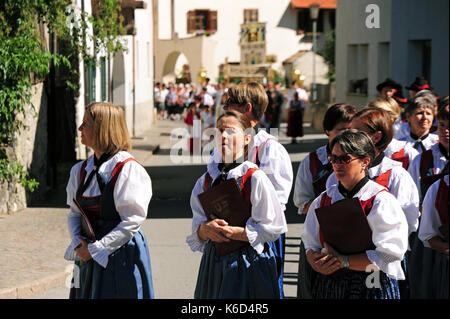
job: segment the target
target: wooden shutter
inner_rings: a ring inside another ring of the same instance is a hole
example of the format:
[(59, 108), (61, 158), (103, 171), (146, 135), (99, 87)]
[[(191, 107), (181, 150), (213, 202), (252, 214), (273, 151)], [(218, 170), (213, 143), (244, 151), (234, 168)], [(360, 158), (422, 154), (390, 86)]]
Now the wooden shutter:
[(217, 30), (217, 11), (209, 11), (208, 18), (208, 27), (209, 31), (214, 32), (218, 31)]
[(191, 10), (192, 11), (188, 11), (187, 16), (187, 32), (188, 34), (193, 33), (195, 33), (196, 29), (196, 19), (195, 21), (196, 16), (195, 11)]

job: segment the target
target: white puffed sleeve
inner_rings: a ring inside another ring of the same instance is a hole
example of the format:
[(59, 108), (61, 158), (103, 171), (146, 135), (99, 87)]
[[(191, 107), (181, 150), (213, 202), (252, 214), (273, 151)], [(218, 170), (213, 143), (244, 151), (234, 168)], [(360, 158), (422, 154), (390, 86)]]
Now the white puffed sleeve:
[(121, 222), (112, 230), (100, 240), (88, 244), (88, 248), (94, 260), (102, 266), (106, 268), (108, 261), (108, 256), (115, 251), (128, 242), (139, 229), (146, 218), (149, 203), (152, 196), (152, 186), (150, 177), (144, 168), (139, 164), (132, 160), (124, 165), (117, 179), (114, 191), (114, 195), (115, 207), (121, 218)]
[(250, 198), (252, 206), (251, 216), (247, 222), (245, 228), (250, 245), (260, 254), (264, 251), (264, 243), (275, 241), (279, 236), (287, 231), (287, 225), (283, 211), (277, 197), (273, 186), (266, 175), (260, 171), (255, 171), (251, 179), (251, 194)]
[(298, 207), (298, 215), (302, 214), (305, 204), (314, 199), (315, 195), (314, 188), (312, 182), (312, 176), (309, 168), (310, 166), (310, 158), (309, 153), (302, 161), (299, 166), (296, 177), (293, 196), (293, 200), (296, 207)]
[(400, 205), (393, 195), (385, 191), (381, 191), (375, 198), (373, 202), (373, 206), (367, 218), (369, 224), (372, 231), (372, 240), (375, 246), (375, 250), (368, 250), (366, 253), (370, 261), (390, 277), (396, 279), (403, 280), (405, 277), (401, 267), (401, 263), (408, 246), (408, 224), (404, 213)]
[(265, 143), (264, 150), (260, 150), (262, 153), (259, 167), (267, 176), (274, 187), (279, 201), (281, 203), (283, 212), (285, 209), (285, 205), (288, 203), (289, 197), (293, 182), (293, 173), (292, 164), (289, 155), (284, 147), (277, 141), (273, 139), (271, 139)]
[(439, 214), (435, 206), (435, 202), (440, 182), (440, 179), (430, 186), (430, 188), (428, 189), (423, 202), (422, 211), (422, 216), (418, 234), (419, 239), (422, 241), (425, 247), (432, 248), (427, 241), (436, 236), (442, 236), (438, 228), (442, 225)]
[(308, 210), (304, 224), (303, 230), (301, 234), (301, 239), (305, 247), (305, 252), (311, 249), (316, 252), (320, 252), (322, 248), (319, 237), (319, 224), (316, 216), (315, 209), (320, 208), (320, 200), (324, 193), (323, 193), (313, 201)]
[(417, 231), (419, 224), (419, 218), (420, 214), (419, 207), (419, 193), (416, 185), (410, 175), (406, 170), (401, 167), (393, 167), (389, 182), (389, 191), (395, 196), (404, 212), (406, 218), (408, 223), (408, 234)]
[(201, 240), (198, 236), (197, 231), (201, 224), (207, 221), (207, 218), (205, 214), (201, 204), (198, 198), (198, 195), (203, 192), (203, 187), (206, 173), (197, 180), (191, 193), (190, 202), (191, 209), (193, 214), (192, 225), (192, 233), (186, 238), (186, 242), (193, 252), (198, 251), (203, 252), (206, 241)]
[(68, 227), (69, 233), (71, 237), (71, 242), (66, 250), (64, 257), (67, 260), (76, 261), (74, 260), (79, 260), (79, 256), (75, 253), (74, 249), (80, 244), (79, 237), (84, 237), (81, 234), (81, 216), (79, 211), (77, 207), (73, 202), (73, 198), (75, 198), (77, 189), (79, 184), (79, 176), (81, 167), (83, 162), (81, 161), (73, 166), (70, 173), (70, 177), (68, 183), (66, 187), (66, 193), (67, 195), (66, 202), (70, 209), (67, 222), (68, 222)]

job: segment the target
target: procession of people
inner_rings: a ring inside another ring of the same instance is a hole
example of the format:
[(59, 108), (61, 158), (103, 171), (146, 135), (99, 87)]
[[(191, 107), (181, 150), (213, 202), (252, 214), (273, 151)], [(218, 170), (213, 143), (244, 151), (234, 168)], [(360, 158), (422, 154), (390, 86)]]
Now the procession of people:
[[(197, 274), (197, 282), (193, 297), (199, 299), (284, 298), (283, 279), (285, 256), (285, 236), (288, 230), (285, 213), (291, 193), (299, 214), (306, 215), (299, 249), (298, 299), (448, 299), (448, 216), (449, 96), (438, 98), (423, 78), (419, 77), (409, 87), (409, 100), (403, 97), (402, 86), (389, 78), (378, 85), (379, 96), (362, 107), (341, 101), (329, 107), (323, 119), (323, 131), (328, 137), (328, 143), (308, 153), (295, 173), (287, 150), (272, 133), (271, 128), (280, 128), (284, 105), (287, 119), (287, 136), (292, 138), (292, 143), (302, 143), (304, 109), (309, 102), (307, 93), (294, 82), (289, 95), (282, 95), (278, 83), (244, 82), (213, 87), (207, 82), (200, 88), (190, 84), (155, 84), (155, 105), (160, 120), (183, 121), (190, 133), (185, 145), (192, 152), (193, 147), (192, 132), (194, 121), (201, 123), (202, 130), (215, 128), (214, 146), (202, 176), (198, 177), (191, 194), (192, 232), (186, 235), (186, 243), (193, 253), (203, 253)], [(80, 287), (71, 289), (70, 298), (154, 298), (148, 243), (140, 228), (147, 215), (152, 193), (152, 179), (128, 152), (130, 144), (122, 109), (111, 103), (90, 103), (86, 109), (80, 131), (83, 144), (92, 148), (94, 154), (72, 168), (67, 186), (67, 203), (70, 207), (68, 225), (72, 239), (65, 256), (80, 268)]]

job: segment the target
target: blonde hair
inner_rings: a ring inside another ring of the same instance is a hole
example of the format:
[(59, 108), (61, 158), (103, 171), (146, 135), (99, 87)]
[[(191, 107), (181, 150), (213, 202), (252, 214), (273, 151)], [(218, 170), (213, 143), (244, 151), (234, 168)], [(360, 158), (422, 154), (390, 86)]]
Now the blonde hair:
[(268, 105), (268, 99), (267, 94), (263, 86), (256, 82), (250, 82), (248, 83), (242, 83), (233, 86), (229, 88), (228, 93), (228, 103), (232, 104), (236, 104), (240, 106), (244, 106), (248, 103), (252, 103), (252, 113), (254, 117), (257, 121), (260, 121)]
[(131, 149), (131, 142), (126, 124), (124, 113), (121, 107), (105, 102), (93, 102), (86, 107), (86, 112), (88, 112), (92, 118), (94, 123), (94, 136), (93, 147), (106, 153), (115, 154), (120, 151), (127, 151)]
[(381, 109), (387, 111), (393, 121), (395, 121), (399, 118), (402, 111), (401, 107), (398, 104), (393, 98), (389, 97), (385, 98), (379, 98), (374, 101), (369, 102), (368, 107), (373, 107)]

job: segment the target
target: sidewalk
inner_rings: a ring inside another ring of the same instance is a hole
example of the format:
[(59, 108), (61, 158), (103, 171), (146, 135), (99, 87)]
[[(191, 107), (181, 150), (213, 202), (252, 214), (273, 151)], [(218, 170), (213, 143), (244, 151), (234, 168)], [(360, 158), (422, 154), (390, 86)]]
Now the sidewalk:
[[(65, 250), (70, 241), (67, 225), (68, 208), (62, 205), (58, 205), (62, 207), (36, 207), (28, 208), (11, 215), (0, 215), (0, 299), (25, 298), (63, 284), (71, 278), (72, 268), (73, 263), (63, 259)], [(132, 139), (132, 149), (130, 153), (144, 166), (148, 164), (154, 151), (159, 149), (160, 145), (169, 145), (171, 130), (185, 125), (182, 121), (175, 122), (171, 121), (160, 121), (137, 138)]]

